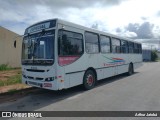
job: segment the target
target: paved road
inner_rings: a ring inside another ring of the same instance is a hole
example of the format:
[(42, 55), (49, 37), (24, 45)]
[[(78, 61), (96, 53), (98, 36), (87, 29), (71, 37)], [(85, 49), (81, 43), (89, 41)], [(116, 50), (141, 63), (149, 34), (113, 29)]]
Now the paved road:
[[(35, 95), (30, 95), (18, 100), (19, 101), (5, 103), (0, 105), (0, 109), (1, 111), (6, 110), (19, 110), (50, 111), (92, 111), (90, 110), (99, 111), (160, 111), (160, 62), (155, 62), (157, 63), (146, 63), (140, 68), (136, 70), (135, 69), (135, 74), (131, 76), (122, 75), (115, 77), (114, 77), (100, 81), (98, 85), (93, 89), (88, 91), (84, 91), (81, 87), (75, 87), (62, 92), (63, 93), (59, 93), (52, 91), (46, 90), (42, 90), (42, 92), (38, 93)], [(70, 118), (64, 118), (62, 119), (66, 119), (70, 120)], [(136, 119), (144, 119), (142, 118), (133, 118)], [(127, 120), (129, 118), (125, 118)], [(122, 120), (124, 120), (124, 119), (123, 117)], [(115, 119), (114, 117), (113, 120)]]

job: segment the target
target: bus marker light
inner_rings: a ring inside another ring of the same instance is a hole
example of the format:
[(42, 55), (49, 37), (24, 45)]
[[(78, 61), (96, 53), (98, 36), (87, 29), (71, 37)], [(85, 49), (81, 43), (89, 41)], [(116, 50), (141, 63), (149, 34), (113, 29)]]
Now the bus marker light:
[(64, 80), (60, 80), (60, 82), (64, 82)]

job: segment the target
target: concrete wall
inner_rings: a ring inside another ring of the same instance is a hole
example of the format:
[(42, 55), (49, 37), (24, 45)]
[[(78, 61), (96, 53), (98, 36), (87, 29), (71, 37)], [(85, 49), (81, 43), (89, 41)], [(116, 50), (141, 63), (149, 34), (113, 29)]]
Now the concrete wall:
[(143, 61), (151, 61), (151, 50), (143, 49), (142, 52)]
[[(22, 41), (22, 37), (16, 37), (19, 36), (19, 35), (2, 27), (0, 25), (0, 65), (3, 64), (7, 64), (12, 67), (21, 67), (21, 51)], [(14, 46), (14, 41), (16, 41), (16, 49)]]

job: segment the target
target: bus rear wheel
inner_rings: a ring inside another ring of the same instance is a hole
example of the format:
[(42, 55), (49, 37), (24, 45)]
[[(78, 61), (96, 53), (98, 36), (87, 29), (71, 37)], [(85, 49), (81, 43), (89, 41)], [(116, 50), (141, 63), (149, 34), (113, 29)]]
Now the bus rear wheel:
[(94, 88), (94, 87), (96, 83), (96, 78), (95, 73), (91, 70), (90, 70), (86, 71), (86, 72), (83, 79), (83, 86), (86, 90), (90, 90), (90, 89)]
[(133, 64), (129, 64), (128, 73), (129, 76), (133, 74), (134, 72)]

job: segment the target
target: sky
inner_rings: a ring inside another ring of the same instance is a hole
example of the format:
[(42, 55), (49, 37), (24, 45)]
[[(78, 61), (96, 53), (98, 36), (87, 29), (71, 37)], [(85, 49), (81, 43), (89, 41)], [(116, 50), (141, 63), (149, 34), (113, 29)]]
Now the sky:
[(0, 26), (4, 27), (23, 36), (25, 28), (37, 22), (42, 21), (47, 19), (58, 18), (75, 23), (85, 26), (97, 29), (103, 31), (121, 36), (126, 37), (132, 38), (134, 40), (138, 41), (143, 42), (143, 47), (146, 48), (155, 47), (153, 48), (158, 48), (158, 44), (160, 39), (160, 1), (156, 0), (0, 0)]

